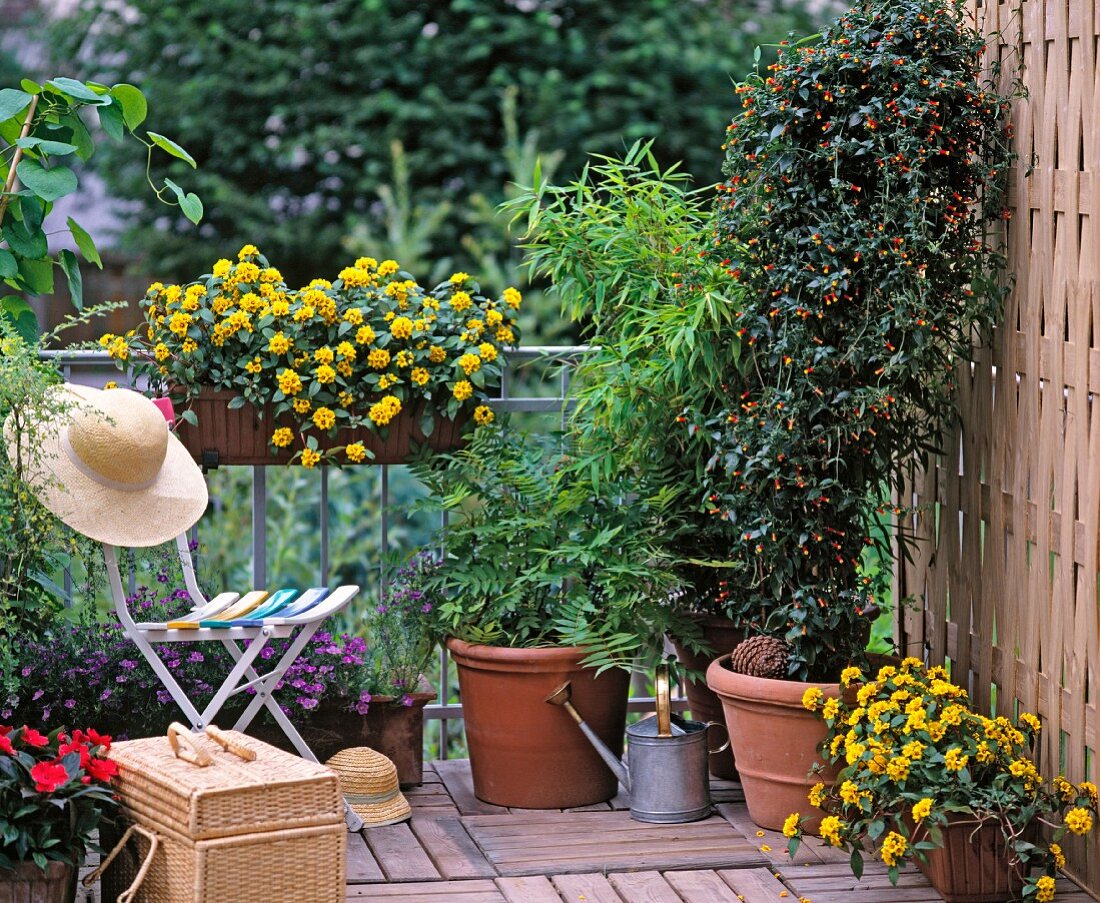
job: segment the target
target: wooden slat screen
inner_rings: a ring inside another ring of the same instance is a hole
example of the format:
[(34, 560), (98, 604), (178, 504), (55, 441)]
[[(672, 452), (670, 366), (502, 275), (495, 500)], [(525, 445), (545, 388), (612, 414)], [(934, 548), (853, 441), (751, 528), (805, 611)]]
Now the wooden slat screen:
[[(1041, 714), (1044, 726), (1040, 765), (1048, 776), (1062, 771), (1072, 780), (1098, 780), (1096, 706), (1098, 551), (1100, 511), (1100, 415), (1092, 400), (1100, 385), (1100, 178), (1094, 191), (1093, 175), (1100, 172), (1100, 7), (1095, 0), (1028, 0), (1006, 3), (986, 0), (975, 9), (987, 33), (1001, 32), (1006, 87), (1019, 60), (1028, 96), (1016, 103), (1013, 116), (1020, 159), (1011, 181), (1007, 254), (1016, 281), (1006, 303), (1003, 325), (961, 376), (962, 427), (943, 444), (946, 451), (911, 481), (918, 512), (906, 521), (918, 537), (911, 562), (898, 566), (897, 590), (919, 603), (899, 617), (899, 637), (907, 652), (950, 663), (954, 679), (970, 689), (978, 705), (1012, 717), (1018, 707)], [(1094, 892), (1100, 890), (1100, 840), (1067, 844), (1071, 870)]]

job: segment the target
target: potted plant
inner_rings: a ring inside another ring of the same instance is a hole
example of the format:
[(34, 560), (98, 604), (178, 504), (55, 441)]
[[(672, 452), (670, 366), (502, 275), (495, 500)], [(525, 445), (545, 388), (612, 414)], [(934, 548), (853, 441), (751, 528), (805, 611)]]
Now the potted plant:
[[(896, 884), (903, 862), (914, 859), (946, 901), (1003, 901), (1023, 896), (1038, 901), (1053, 900), (1056, 872), (1066, 864), (1060, 843), (1068, 835), (1085, 835), (1093, 828), (1097, 814), (1097, 787), (1090, 782), (1074, 785), (1061, 776), (1046, 784), (1030, 756), (1040, 731), (1039, 718), (1022, 711), (1014, 723), (1005, 717), (990, 718), (972, 711), (966, 691), (951, 683), (941, 667), (925, 668), (918, 658), (906, 658), (897, 666), (885, 666), (872, 675), (853, 668), (845, 672), (843, 682), (853, 693), (837, 701), (808, 690), (804, 703), (827, 727), (827, 759), (841, 768), (834, 782), (817, 784), (812, 793), (813, 802), (825, 814), (819, 830), (825, 843), (848, 851), (856, 878), (862, 875), (864, 854), (872, 852), (887, 866), (891, 882)], [(783, 827), (792, 857), (800, 844), (804, 819), (792, 812)]]
[[(507, 206), (528, 225), (523, 239), (528, 267), (549, 279), (566, 315), (580, 326), (589, 351), (579, 362), (572, 384), (571, 429), (586, 436), (586, 453), (571, 464), (578, 473), (628, 472), (642, 484), (671, 494), (663, 530), (652, 538), (666, 547), (680, 584), (672, 603), (689, 615), (683, 632), (672, 638), (685, 676), (690, 709), (698, 721), (722, 720), (721, 705), (702, 677), (715, 653), (728, 652), (745, 636), (744, 627), (728, 618), (727, 609), (738, 584), (727, 565), (726, 549), (734, 540), (737, 527), (710, 514), (699, 493), (713, 452), (701, 431), (686, 428), (685, 410), (715, 414), (741, 383), (741, 339), (730, 292), (739, 293), (720, 264), (700, 254), (709, 228), (712, 191), (692, 188), (691, 177), (676, 167), (662, 167), (653, 156), (652, 142), (638, 142), (621, 158), (596, 156), (578, 180), (565, 187), (537, 182)], [(732, 754), (726, 750), (710, 756), (710, 773), (728, 780), (737, 777)]]
[(257, 464), (296, 461), (309, 468), (321, 463), (397, 463), (407, 458), (413, 439), (442, 449), (455, 445), (468, 418), (480, 423), (492, 420), (486, 391), (499, 384), (504, 363), (503, 349), (519, 341), (515, 314), (523, 301), (517, 289), (506, 289), (498, 300), (486, 299), (468, 273), (459, 273), (428, 292), (392, 261), (361, 257), (334, 280), (316, 279), (299, 291), (288, 290), (279, 271), (252, 245), (244, 246), (234, 261), (219, 259), (208, 274), (186, 285), (152, 284), (141, 303), (147, 327), (132, 336), (103, 335), (99, 343), (134, 377), (145, 376), (156, 389), (176, 391), (194, 409), (183, 414), (180, 436), (199, 461), (207, 450), (218, 454), (211, 462)]
[(31, 899), (45, 903), (71, 903), (75, 899), (77, 871), (104, 814), (117, 805), (108, 784), (118, 768), (106, 756), (112, 739), (93, 730), (71, 732), (54, 731), (47, 735), (29, 727), (14, 728), (0, 725), (0, 819), (6, 827), (0, 837), (0, 890), (12, 899)]
[(674, 580), (663, 553), (651, 539), (667, 505), (668, 495), (643, 496), (628, 479), (612, 475), (599, 491), (561, 466), (570, 456), (547, 442), (493, 427), (477, 431), (467, 448), (437, 460), (418, 463), (413, 469), (450, 516), (442, 537), (447, 556), (426, 584), (442, 598), (434, 612), (434, 630), (446, 643), (457, 665), (475, 793), (488, 803), (525, 808), (566, 808), (604, 801), (615, 794), (618, 781), (564, 711), (544, 700), (566, 680), (572, 681), (574, 704), (606, 745), (621, 753), (630, 670), (639, 654), (659, 655), (661, 633), (675, 624), (675, 612), (665, 602)]
[(943, 429), (955, 413), (956, 386), (975, 339), (980, 340), (996, 320), (1004, 292), (998, 236), (1003, 185), (1013, 156), (1005, 117), (1010, 99), (997, 93), (982, 68), (986, 39), (967, 23), (965, 10), (949, 0), (865, 0), (825, 29), (819, 39), (780, 46), (777, 62), (738, 87), (743, 110), (727, 129), (725, 182), (720, 185), (710, 254), (742, 289), (734, 320), (752, 359), (751, 376), (717, 414), (689, 412), (688, 422), (706, 435), (712, 451), (704, 491), (715, 516), (737, 526), (736, 542), (727, 550), (740, 586), (731, 613), (754, 634), (751, 648), (708, 669), (708, 681), (723, 700), (750, 814), (759, 824), (777, 829), (803, 793), (807, 756), (758, 729), (761, 721), (747, 719), (775, 692), (774, 718), (791, 717), (790, 739), (802, 738), (813, 762), (814, 726), (798, 719), (804, 680), (836, 697), (841, 669), (862, 659), (867, 638), (870, 576), (861, 572), (861, 555), (874, 542), (872, 525), (911, 457), (936, 448)]

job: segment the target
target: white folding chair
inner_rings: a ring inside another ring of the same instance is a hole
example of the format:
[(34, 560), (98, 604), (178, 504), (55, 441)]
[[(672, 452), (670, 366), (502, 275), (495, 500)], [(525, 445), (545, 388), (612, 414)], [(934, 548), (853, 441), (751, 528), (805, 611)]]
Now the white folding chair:
[[(198, 587), (186, 534), (175, 539), (186, 586), (194, 604), (192, 610), (177, 620), (166, 622), (135, 622), (128, 608), (115, 546), (103, 545), (115, 609), (126, 636), (133, 641), (196, 731), (204, 730), (232, 696), (254, 687), (254, 697), (232, 727), (244, 733), (262, 708), (267, 709), (301, 757), (317, 762), (317, 758), (274, 698), (274, 689), (326, 619), (343, 609), (359, 591), (359, 586), (347, 585), (331, 590), (317, 586), (300, 594), (290, 589), (268, 595), (265, 591), (253, 591), (242, 596), (229, 591), (207, 600)], [(154, 643), (219, 641), (234, 659), (234, 666), (200, 713), (156, 651)], [(294, 638), (273, 667), (263, 675), (256, 672), (255, 664), (270, 640)], [(346, 804), (345, 813), (350, 830), (359, 830), (364, 823)]]

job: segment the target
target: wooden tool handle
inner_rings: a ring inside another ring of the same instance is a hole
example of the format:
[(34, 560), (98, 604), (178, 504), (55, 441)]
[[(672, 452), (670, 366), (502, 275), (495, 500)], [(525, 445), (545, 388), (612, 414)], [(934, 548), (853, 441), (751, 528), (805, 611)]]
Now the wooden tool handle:
[(214, 725), (210, 725), (205, 730), (205, 735), (218, 744), (227, 751), (246, 761), (255, 761), (257, 757), (256, 750), (236, 740)]
[(167, 739), (174, 755), (178, 758), (201, 767), (208, 767), (214, 761), (210, 755), (196, 744), (189, 728), (177, 722), (173, 722), (169, 727), (167, 733)]

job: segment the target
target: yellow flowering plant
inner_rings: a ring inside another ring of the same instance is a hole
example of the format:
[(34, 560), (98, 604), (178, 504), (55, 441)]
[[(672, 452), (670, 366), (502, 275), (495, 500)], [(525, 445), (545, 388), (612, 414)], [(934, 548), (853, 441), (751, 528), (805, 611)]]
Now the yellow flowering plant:
[[(886, 665), (872, 676), (853, 666), (844, 670), (841, 681), (848, 689), (841, 699), (826, 699), (811, 689), (804, 695), (803, 706), (818, 713), (829, 728), (823, 754), (827, 761), (843, 766), (832, 787), (819, 782), (811, 791), (809, 803), (825, 813), (819, 832), (826, 844), (850, 851), (852, 872), (861, 877), (864, 851), (873, 850), (887, 867), (890, 880), (896, 884), (900, 867), (909, 858), (924, 860), (927, 851), (943, 846), (943, 826), (960, 817), (976, 822), (995, 820), (1002, 829), (1014, 865), (1027, 877), (1023, 896), (1042, 902), (1053, 899), (1055, 873), (1065, 862), (1060, 842), (1068, 834), (1083, 835), (1092, 830), (1097, 814), (1097, 787), (1091, 783), (1074, 784), (1062, 777), (1044, 782), (1029, 754), (1039, 736), (1040, 719), (1023, 711), (1014, 722), (1004, 717), (987, 717), (973, 711), (967, 692), (950, 681), (944, 667), (926, 668), (919, 659), (906, 658), (898, 665)], [(803, 818), (792, 812), (783, 828), (792, 858), (801, 843)], [(1045, 840), (1036, 842), (1036, 825), (1046, 825)]]
[(146, 327), (126, 336), (104, 335), (99, 342), (126, 371), (148, 378), (154, 388), (181, 387), (187, 400), (195, 397), (204, 386), (237, 391), (230, 407), (252, 404), (260, 412), (268, 405), (275, 412), (269, 440), (273, 450), (291, 448), (302, 464), (310, 468), (323, 461), (361, 463), (372, 451), (345, 431), (363, 427), (384, 437), (395, 417), (405, 412), (416, 415), (423, 435), (431, 435), (437, 416), (453, 420), (465, 415), (481, 426), (494, 420), (487, 394), (501, 382), (505, 349), (519, 343), (517, 312), (523, 299), (517, 289), (507, 288), (497, 300), (482, 295), (478, 283), (461, 271), (431, 290), (422, 287), (394, 261), (363, 257), (341, 270), (335, 280), (315, 279), (299, 290), (288, 289), (281, 274), (254, 245), (245, 245), (235, 261), (217, 260), (211, 272), (186, 285), (152, 284), (141, 302)]

